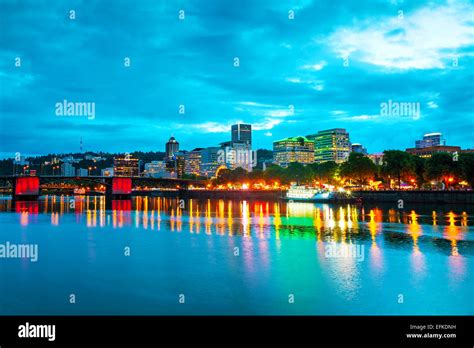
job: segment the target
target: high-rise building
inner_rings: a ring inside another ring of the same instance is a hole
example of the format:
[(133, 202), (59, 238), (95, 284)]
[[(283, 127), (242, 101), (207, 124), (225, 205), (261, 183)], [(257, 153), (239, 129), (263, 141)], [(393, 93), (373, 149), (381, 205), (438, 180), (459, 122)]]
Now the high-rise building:
[(176, 170), (177, 178), (182, 178), (185, 173), (185, 159), (187, 151), (179, 151), (175, 153)]
[(123, 157), (114, 158), (114, 175), (117, 176), (124, 176), (129, 177), (138, 176), (139, 174), (139, 160), (135, 158), (133, 158), (128, 155)]
[(358, 153), (362, 153), (360, 154), (366, 155), (368, 154), (366, 149), (362, 144), (358, 143), (352, 143), (351, 146), (351, 152)]
[(288, 166), (288, 164), (292, 162), (296, 162), (305, 164), (314, 162), (314, 142), (302, 136), (296, 136), (298, 137), (287, 138), (277, 141), (273, 142), (273, 159), (274, 163), (284, 167)]
[(218, 157), (220, 147), (208, 147), (201, 150), (201, 156), (200, 171), (201, 175), (208, 177), (214, 177), (218, 168), (219, 168)]
[(185, 174), (192, 175), (200, 175), (201, 156), (201, 152), (204, 148), (195, 148), (195, 149), (186, 153), (185, 158)]
[(218, 155), (218, 161), (219, 165), (223, 165), (232, 170), (239, 167), (251, 172), (253, 165), (253, 155), (250, 143), (239, 141), (228, 141), (220, 144), (221, 148)]
[(69, 176), (67, 177), (75, 176), (75, 168), (74, 168), (72, 163), (64, 162), (66, 163), (62, 163), (61, 168), (61, 175), (64, 176)]
[(231, 136), (232, 142), (242, 142), (251, 145), (252, 141), (252, 137), (251, 132), (252, 132), (252, 128), (250, 124), (236, 124), (231, 126)]
[(174, 155), (175, 153), (179, 151), (179, 144), (174, 137), (171, 137), (167, 143), (166, 144), (166, 158), (171, 159)]
[(146, 163), (144, 166), (145, 171), (145, 175), (149, 177), (154, 177), (156, 178), (165, 177), (166, 172), (165, 163), (164, 161), (153, 161), (149, 163)]
[(424, 135), (422, 140), (416, 140), (415, 143), (415, 148), (419, 149), (424, 148), (436, 146), (443, 146), (445, 145), (445, 141), (443, 138), (441, 133), (429, 133)]
[(351, 151), (349, 136), (349, 134), (345, 129), (339, 128), (324, 130), (312, 135), (308, 135), (307, 138), (314, 141), (314, 145), (315, 151), (314, 150), (315, 161), (318, 163), (333, 161), (337, 163), (341, 163), (347, 160)]

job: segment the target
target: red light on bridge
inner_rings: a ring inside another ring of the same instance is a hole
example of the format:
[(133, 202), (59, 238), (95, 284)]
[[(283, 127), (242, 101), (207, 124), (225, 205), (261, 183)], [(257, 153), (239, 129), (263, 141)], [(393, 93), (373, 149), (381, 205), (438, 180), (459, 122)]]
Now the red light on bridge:
[(112, 181), (112, 193), (115, 194), (131, 194), (132, 185), (132, 181), (131, 178), (113, 178)]
[(132, 208), (131, 200), (112, 200), (112, 210), (123, 211), (130, 211)]
[(39, 191), (40, 187), (39, 182), (39, 178), (37, 177), (18, 177), (17, 179), (16, 177), (15, 195), (39, 195)]
[(26, 212), (30, 214), (38, 214), (39, 209), (39, 205), (37, 201), (17, 201), (15, 205), (15, 211), (18, 213), (26, 213)]

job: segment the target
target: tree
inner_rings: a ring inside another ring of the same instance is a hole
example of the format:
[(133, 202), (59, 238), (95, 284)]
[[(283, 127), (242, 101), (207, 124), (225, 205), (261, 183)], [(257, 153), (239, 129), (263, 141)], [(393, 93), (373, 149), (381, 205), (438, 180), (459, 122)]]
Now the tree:
[(218, 174), (218, 175), (215, 180), (215, 183), (218, 184), (224, 184), (228, 183), (231, 179), (231, 171), (228, 169), (221, 169)]
[(472, 153), (465, 153), (459, 155), (459, 167), (460, 175), (461, 179), (462, 179), (468, 182), (472, 189), (473, 187), (474, 189), (474, 154)]
[(426, 177), (430, 180), (443, 181), (448, 185), (448, 179), (455, 176), (460, 174), (458, 163), (454, 161), (451, 155), (447, 153), (434, 153), (426, 162)]
[(315, 176), (317, 177), (318, 181), (328, 183), (333, 183), (333, 182), (338, 170), (338, 165), (336, 162), (332, 161), (328, 161), (322, 163), (318, 165), (317, 170), (317, 172)]
[(274, 181), (278, 181), (281, 183), (288, 183), (285, 173), (285, 169), (277, 165), (273, 164), (267, 167), (265, 173), (264, 171), (264, 176), (267, 182)]
[(300, 163), (296, 162), (291, 162), (288, 166), (285, 171), (285, 175), (287, 179), (287, 181), (291, 181), (289, 182), (296, 181), (298, 185), (302, 182), (306, 181), (306, 174), (305, 176), (306, 169), (304, 165)]
[(247, 180), (248, 178), (248, 172), (244, 169), (240, 167), (238, 167), (233, 170), (230, 173), (231, 182), (242, 182)]
[(341, 176), (354, 180), (360, 184), (365, 184), (368, 180), (373, 178), (377, 172), (377, 168), (375, 164), (367, 157), (360, 153), (351, 153), (347, 161), (342, 164), (340, 168), (340, 172)]
[(417, 156), (412, 156), (412, 158), (414, 166), (415, 179), (416, 181), (417, 187), (421, 187), (426, 181), (426, 177), (425, 173), (426, 171), (425, 167), (426, 165), (426, 161), (424, 158)]
[(260, 182), (264, 180), (265, 180), (265, 172), (260, 169), (254, 169), (253, 171), (248, 173), (248, 179), (253, 182)]
[(398, 188), (400, 189), (402, 179), (406, 179), (410, 176), (414, 175), (414, 169), (415, 171), (414, 163), (412, 157), (409, 153), (403, 151), (397, 150), (385, 150), (384, 153), (384, 158), (383, 171), (385, 174), (396, 178), (398, 182)]

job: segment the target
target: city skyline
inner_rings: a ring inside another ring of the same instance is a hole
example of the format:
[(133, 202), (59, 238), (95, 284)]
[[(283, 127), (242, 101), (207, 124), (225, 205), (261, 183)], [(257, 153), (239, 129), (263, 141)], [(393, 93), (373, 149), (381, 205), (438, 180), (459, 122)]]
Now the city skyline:
[[(97, 150), (82, 149), (82, 140), (80, 143), (80, 151), (60, 152), (56, 152), (37, 154), (32, 154), (18, 153), (12, 154), (6, 153), (0, 153), (0, 159), (13, 159), (19, 156), (23, 158), (33, 157), (41, 157), (49, 155), (55, 155), (86, 154), (103, 153), (119, 155), (135, 152), (147, 152), (162, 153), (166, 159), (167, 155), (168, 152), (167, 147), (171, 140), (176, 141), (179, 145), (181, 142), (173, 136), (171, 136), (165, 143), (160, 145), (157, 149), (146, 151), (139, 149), (132, 149), (129, 151), (124, 152)], [(350, 140), (350, 133), (347, 132), (349, 147), (356, 146), (360, 147), (366, 155), (371, 154), (382, 154), (386, 151), (391, 150), (409, 151), (419, 147), (419, 143), (424, 141), (419, 139), (436, 134), (440, 136), (444, 143), (436, 146), (458, 147), (462, 150), (474, 151), (474, 148), (464, 148), (455, 144), (446, 144), (446, 140), (443, 133), (426, 133), (413, 140), (411, 146), (404, 148), (394, 148), (386, 149), (376, 152), (368, 152), (364, 142)], [(231, 127), (229, 130), (230, 135), (229, 135), (227, 140), (217, 144), (215, 143), (208, 146), (202, 146), (198, 144), (195, 144), (188, 148), (179, 147), (179, 151), (190, 152), (197, 150), (202, 150), (208, 148), (221, 148), (227, 143), (231, 143), (233, 140), (229, 140), (232, 136), (233, 130)], [(291, 135), (281, 139), (273, 140), (270, 148), (250, 148), (253, 150), (259, 150), (274, 151), (274, 144), (292, 138), (306, 138), (308, 135)], [(335, 130), (339, 130), (346, 131), (346, 129), (336, 128), (317, 131), (320, 133)], [(423, 145), (422, 147), (427, 147), (430, 145)], [(349, 150), (349, 152), (354, 152), (354, 150)], [(244, 124), (247, 126), (252, 126), (248, 124)], [(232, 127), (237, 125), (231, 125)]]
[[(349, 2), (335, 6), (328, 2), (280, 2), (254, 1), (232, 5), (211, 1), (196, 3), (183, 1), (173, 4), (162, 2), (129, 4), (119, 1), (112, 9), (102, 3), (46, 4), (27, 2), (21, 4), (7, 3), (2, 19), (0, 72), (3, 86), (0, 94), (2, 158), (11, 157), (17, 152), (28, 155), (77, 152), (82, 138), (84, 151), (126, 152), (131, 151), (163, 151), (162, 146), (173, 134), (185, 149), (212, 146), (228, 140), (229, 127), (237, 122), (253, 125), (253, 148), (272, 149), (273, 142), (288, 136), (306, 135), (333, 128), (346, 128), (353, 142), (362, 143), (369, 153), (381, 152), (386, 149), (407, 149), (425, 133), (442, 132), (448, 143), (471, 149), (474, 104), (471, 85), (474, 40), (469, 15), (473, 9), (472, 3), (460, 1), (412, 4), (389, 1), (368, 7)], [(388, 112), (383, 105), (415, 104), (419, 112), (403, 114)], [(86, 104), (93, 115), (67, 115), (67, 102)], [(22, 31), (18, 32), (14, 23), (22, 23)], [(376, 134), (397, 134), (376, 138)]]

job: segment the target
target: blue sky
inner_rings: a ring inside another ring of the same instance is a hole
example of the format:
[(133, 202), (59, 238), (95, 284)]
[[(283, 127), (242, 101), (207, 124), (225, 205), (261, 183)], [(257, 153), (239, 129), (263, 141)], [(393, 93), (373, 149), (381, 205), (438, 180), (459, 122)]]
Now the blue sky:
[[(338, 127), (348, 129), (352, 142), (361, 142), (372, 152), (410, 147), (426, 132), (443, 132), (448, 144), (474, 148), (474, 71), (474, 3), (470, 1), (312, 1), (204, 0), (182, 1), (139, 0), (135, 1), (22, 1), (0, 0), (0, 152), (10, 157), (16, 152), (31, 154), (78, 151), (81, 136), (85, 150), (119, 152), (138, 150), (162, 151), (168, 138), (173, 134), (184, 149), (215, 145), (230, 138), (230, 124), (244, 122), (253, 124), (254, 148), (272, 148), (272, 141), (288, 136), (305, 135), (325, 129)], [(65, 99), (71, 102), (95, 102), (95, 117), (58, 117), (55, 113), (55, 104)], [(389, 101), (420, 103), (421, 115), (417, 118), (406, 116), (380, 116), (380, 104)], [(179, 114), (179, 105), (185, 105), (185, 114)], [(184, 10), (185, 20), (179, 18), (179, 10)], [(126, 57), (130, 58), (130, 67), (124, 65)], [(241, 66), (233, 66), (237, 56)], [(70, 19), (71, 11), (75, 11), (75, 19)]]

